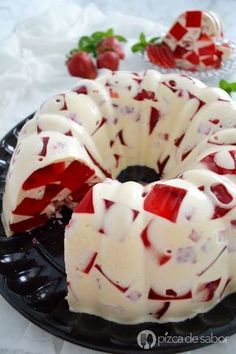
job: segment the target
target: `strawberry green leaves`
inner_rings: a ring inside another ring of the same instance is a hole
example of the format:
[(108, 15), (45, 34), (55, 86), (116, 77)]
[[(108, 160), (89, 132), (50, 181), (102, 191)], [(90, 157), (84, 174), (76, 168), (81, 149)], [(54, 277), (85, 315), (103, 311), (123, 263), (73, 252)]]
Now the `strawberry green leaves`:
[[(75, 76), (91, 79), (96, 78), (97, 74), (97, 69), (106, 68), (114, 71), (118, 70), (119, 66), (119, 61), (125, 59), (125, 52), (122, 43), (127, 42), (124, 36), (115, 34), (113, 29), (109, 28), (108, 30), (104, 31), (97, 31), (91, 34), (90, 36), (86, 35), (81, 37), (78, 41), (77, 47), (71, 50), (67, 56), (66, 64), (70, 75)], [(96, 61), (92, 59), (96, 57)]]
[(92, 39), (96, 41), (100, 41), (102, 39), (106, 36), (107, 36), (107, 32), (109, 31), (106, 32), (98, 31), (93, 33), (92, 32), (91, 38), (92, 36)]
[(114, 35), (115, 38), (120, 42), (126, 43), (127, 42), (126, 38), (120, 35)]
[(99, 38), (101, 39), (111, 37), (117, 38), (116, 39), (120, 42), (125, 42), (123, 43), (127, 42), (126, 38), (125, 37), (121, 35), (117, 35), (115, 34), (113, 29), (111, 28), (109, 29), (105, 32), (96, 32), (91, 36), (96, 35), (97, 37), (97, 33), (102, 33), (102, 37)]
[(223, 79), (221, 81), (220, 79), (218, 86), (225, 91), (226, 91), (230, 96), (232, 92), (236, 92), (236, 82), (231, 82), (231, 83)]
[(109, 37), (116, 38), (119, 42), (123, 42), (123, 43), (127, 42), (126, 38), (121, 35), (117, 35), (115, 34), (113, 29), (109, 28), (106, 32), (101, 31), (97, 31), (91, 34), (91, 36), (85, 36), (81, 37), (78, 43), (78, 50), (80, 51), (84, 51), (88, 53), (91, 53), (95, 58), (97, 55), (97, 47), (102, 40), (106, 38), (111, 38)]
[(139, 42), (135, 43), (131, 48), (131, 49), (133, 53), (141, 52), (143, 55), (148, 44), (156, 44), (160, 43), (160, 37), (152, 37), (151, 39), (147, 40), (145, 34), (142, 32), (141, 31), (139, 38)]
[(96, 49), (95, 40), (92, 38), (88, 36), (84, 36), (80, 38), (78, 42), (78, 47), (79, 51), (83, 51), (88, 53), (92, 53), (93, 56), (96, 57)]

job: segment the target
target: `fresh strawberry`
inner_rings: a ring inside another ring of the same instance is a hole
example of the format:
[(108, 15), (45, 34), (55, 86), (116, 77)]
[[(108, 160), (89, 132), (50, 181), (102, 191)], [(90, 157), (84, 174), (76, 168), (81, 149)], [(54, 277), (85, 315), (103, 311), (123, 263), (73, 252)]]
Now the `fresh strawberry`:
[(100, 68), (106, 68), (111, 70), (114, 71), (118, 70), (119, 66), (119, 54), (113, 51), (107, 51), (103, 53), (100, 53), (97, 58), (97, 67)]
[(171, 50), (167, 44), (163, 43), (161, 45), (163, 55), (165, 58), (167, 64), (168, 64), (170, 68), (174, 68), (175, 66), (175, 60), (173, 51)]
[(161, 57), (159, 52), (159, 48), (158, 45), (154, 44), (148, 44), (146, 48), (146, 51), (149, 59), (152, 64), (163, 66), (163, 61)]
[(120, 59), (124, 59), (125, 56), (122, 44), (114, 37), (108, 37), (103, 39), (98, 43), (97, 48), (97, 53), (100, 54), (105, 52), (112, 51), (117, 53)]
[(148, 56), (151, 63), (167, 68), (172, 68), (175, 66), (175, 62), (173, 53), (169, 48), (167, 45), (163, 44), (157, 45), (159, 44), (148, 44), (146, 48), (146, 51)]
[(156, 50), (156, 54), (159, 58), (159, 60), (161, 64), (162, 67), (166, 68), (170, 68), (170, 66), (163, 50), (162, 46), (157, 46)]
[(87, 35), (83, 36), (79, 39), (77, 47), (71, 50), (67, 59), (66, 64), (68, 68), (69, 73), (73, 76), (77, 76), (85, 78), (92, 79), (96, 78), (97, 74), (97, 69), (93, 62), (92, 57), (96, 58), (98, 55), (97, 62), (97, 68), (106, 68), (110, 69), (114, 71), (118, 69), (119, 65), (119, 59), (124, 59), (124, 51), (122, 46), (119, 42), (126, 42), (126, 39), (121, 35), (116, 35), (111, 27), (106, 31), (97, 31), (88, 36)]
[(156, 57), (154, 53), (155, 49), (154, 51), (154, 44), (148, 44), (145, 49), (146, 49), (146, 52), (151, 63), (156, 64), (159, 64), (159, 60), (158, 63), (156, 61)]
[(121, 42), (125, 43), (127, 40), (121, 35), (119, 35), (115, 34), (113, 29), (109, 28), (106, 32), (101, 31), (97, 31), (91, 34), (91, 36), (85, 36), (81, 37), (78, 43), (78, 49), (92, 54), (95, 58), (99, 54), (103, 53), (107, 51), (112, 51), (116, 52), (119, 56), (120, 59), (124, 59), (125, 54)]
[(154, 37), (148, 40), (147, 40), (145, 36), (142, 32), (139, 37), (139, 42), (133, 45), (131, 49), (134, 53), (139, 52), (143, 54), (146, 52), (149, 59), (151, 63), (167, 68), (171, 68), (175, 67), (175, 59), (174, 54), (171, 50), (168, 45), (162, 42), (161, 42), (159, 37)]
[(71, 55), (68, 59), (66, 63), (70, 75), (89, 79), (95, 79), (97, 75), (96, 67), (95, 66), (92, 59), (91, 58), (88, 53), (80, 51), (72, 51)]
[[(135, 43), (131, 48), (132, 52), (134, 53), (141, 52), (143, 55), (145, 51), (146, 51), (148, 47), (155, 44), (159, 44), (160, 42), (160, 37), (154, 37), (148, 40), (143, 32), (141, 32), (139, 36), (139, 42)], [(151, 47), (150, 47), (151, 49), (153, 48)]]

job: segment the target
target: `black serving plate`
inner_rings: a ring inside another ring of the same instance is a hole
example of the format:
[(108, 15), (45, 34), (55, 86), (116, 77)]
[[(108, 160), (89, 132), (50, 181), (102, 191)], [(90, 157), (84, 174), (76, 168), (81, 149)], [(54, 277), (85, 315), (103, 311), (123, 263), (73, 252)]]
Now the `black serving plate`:
[[(18, 311), (31, 321), (47, 331), (61, 338), (82, 346), (102, 351), (114, 353), (133, 353), (148, 352), (137, 344), (137, 336), (141, 330), (150, 330), (157, 336), (181, 336), (183, 342), (173, 343), (167, 341), (150, 349), (151, 352), (162, 353), (170, 353), (186, 351), (200, 347), (207, 344), (200, 341), (194, 343), (184, 342), (191, 333), (199, 338), (203, 336), (227, 336), (236, 332), (236, 294), (230, 295), (212, 310), (207, 313), (197, 316), (192, 319), (177, 323), (156, 324), (148, 323), (137, 325), (120, 325), (95, 316), (84, 314), (77, 314), (69, 312), (67, 303), (65, 299), (66, 293), (66, 279), (64, 267), (63, 246), (63, 236), (64, 226), (70, 217), (70, 212), (64, 208), (62, 221), (52, 220), (46, 225), (28, 233), (17, 235), (8, 239), (6, 238), (2, 224), (0, 222), (0, 288), (2, 296)], [(26, 120), (32, 118), (31, 115), (10, 131), (0, 142), (0, 197), (2, 198), (3, 190), (10, 159), (17, 141), (19, 131)]]

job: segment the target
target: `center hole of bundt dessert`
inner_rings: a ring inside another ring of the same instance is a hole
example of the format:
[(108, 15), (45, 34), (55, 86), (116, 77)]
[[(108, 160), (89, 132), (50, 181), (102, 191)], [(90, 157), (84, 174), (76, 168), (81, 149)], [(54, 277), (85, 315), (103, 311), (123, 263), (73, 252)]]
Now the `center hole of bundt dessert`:
[(142, 184), (143, 185), (159, 180), (161, 176), (159, 174), (158, 175), (154, 169), (144, 166), (128, 166), (128, 167), (121, 171), (117, 177), (116, 179), (121, 182), (134, 181)]

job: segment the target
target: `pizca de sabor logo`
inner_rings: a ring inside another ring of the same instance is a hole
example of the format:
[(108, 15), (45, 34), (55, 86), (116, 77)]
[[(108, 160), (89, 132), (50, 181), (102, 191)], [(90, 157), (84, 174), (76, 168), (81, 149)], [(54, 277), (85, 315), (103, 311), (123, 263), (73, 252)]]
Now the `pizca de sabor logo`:
[(156, 336), (152, 331), (148, 330), (144, 330), (140, 332), (139, 333), (137, 337), (137, 342), (140, 348), (147, 349), (147, 350), (153, 348), (156, 344), (156, 340), (157, 342)]

